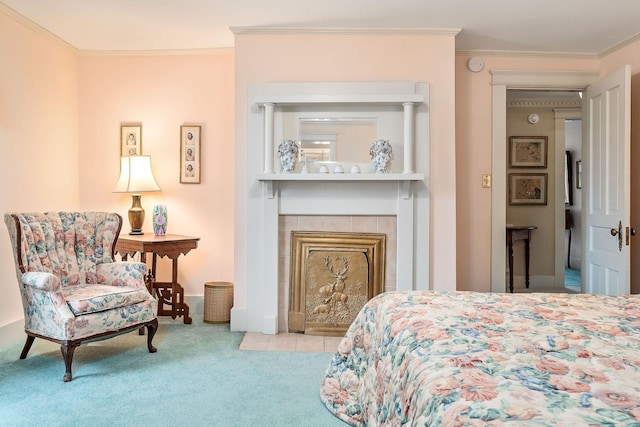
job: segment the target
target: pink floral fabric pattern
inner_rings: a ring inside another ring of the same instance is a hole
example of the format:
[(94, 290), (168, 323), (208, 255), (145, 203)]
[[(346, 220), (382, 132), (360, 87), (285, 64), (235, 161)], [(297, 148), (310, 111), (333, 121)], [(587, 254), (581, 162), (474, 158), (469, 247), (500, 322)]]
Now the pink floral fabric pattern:
[(610, 296), (555, 294), (503, 294), (460, 292), (414, 292), (384, 293), (370, 300), (360, 312), (343, 339), (327, 370), (321, 386), (321, 399), (328, 409), (343, 421), (355, 426), (466, 426), (537, 425), (541, 426), (640, 425), (640, 296)]
[(133, 262), (116, 262), (113, 258), (113, 250), (121, 225), (121, 218), (114, 213), (91, 212), (50, 212), (15, 214), (19, 221), (20, 242), (12, 214), (5, 214), (5, 221), (13, 244), (17, 276), (20, 287), (24, 310), (26, 331), (61, 340), (78, 339), (105, 332), (115, 331), (128, 326), (153, 320), (156, 316), (158, 302), (148, 293), (144, 280), (145, 264)]

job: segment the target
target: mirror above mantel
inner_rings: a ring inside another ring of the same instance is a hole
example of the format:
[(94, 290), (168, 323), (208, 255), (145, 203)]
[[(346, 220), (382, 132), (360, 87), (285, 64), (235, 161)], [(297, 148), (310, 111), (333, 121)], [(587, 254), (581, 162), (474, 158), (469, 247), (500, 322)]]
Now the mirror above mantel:
[(354, 117), (344, 118), (329, 117), (321, 118), (304, 117), (299, 119), (299, 134), (300, 152), (300, 161), (328, 161), (362, 163), (370, 162), (369, 148), (376, 139), (377, 121), (375, 117), (366, 117), (358, 118)]
[[(404, 114), (403, 105), (341, 105), (299, 106), (284, 106), (275, 110), (275, 141), (290, 139), (299, 143), (299, 165), (306, 160), (311, 164), (321, 162), (336, 162), (346, 165), (358, 164), (362, 167), (371, 163), (369, 151), (372, 144), (378, 139), (388, 140), (393, 148), (393, 158), (390, 171), (398, 173), (403, 171), (404, 136), (403, 122)], [(274, 155), (277, 160), (277, 151)]]

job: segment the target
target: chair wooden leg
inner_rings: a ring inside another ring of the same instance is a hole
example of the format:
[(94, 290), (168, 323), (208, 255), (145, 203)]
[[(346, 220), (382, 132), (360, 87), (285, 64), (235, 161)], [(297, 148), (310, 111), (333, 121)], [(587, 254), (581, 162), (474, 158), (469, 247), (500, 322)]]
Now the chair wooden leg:
[(147, 331), (147, 341), (148, 349), (150, 353), (154, 353), (158, 350), (152, 345), (152, 341), (156, 332), (158, 328), (158, 322), (157, 318), (150, 322), (146, 325)]
[(64, 382), (70, 382), (72, 379), (72, 372), (71, 370), (73, 357), (75, 349), (80, 345), (80, 343), (65, 341), (61, 346), (61, 352), (65, 363), (66, 371), (63, 378)]
[(31, 335), (27, 335), (27, 338), (21, 354), (19, 359), (25, 359), (35, 339), (35, 337)]

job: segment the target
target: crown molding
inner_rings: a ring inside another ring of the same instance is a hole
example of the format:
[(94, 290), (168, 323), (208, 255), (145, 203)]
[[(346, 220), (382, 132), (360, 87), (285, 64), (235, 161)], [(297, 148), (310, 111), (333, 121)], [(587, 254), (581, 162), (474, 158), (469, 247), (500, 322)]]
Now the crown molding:
[(543, 98), (522, 98), (511, 100), (508, 99), (506, 105), (512, 108), (581, 108), (581, 102), (579, 99), (567, 98)]
[(560, 52), (530, 51), (493, 50), (474, 49), (468, 50), (456, 50), (456, 56), (485, 56), (518, 57), (536, 57), (547, 58), (570, 59), (580, 59), (599, 60), (628, 46), (640, 41), (640, 32), (632, 37), (614, 45), (598, 53), (582, 53)]
[(640, 33), (607, 49), (598, 54), (598, 57), (601, 58), (605, 57), (622, 49), (623, 48), (640, 41)]
[(518, 58), (526, 57), (533, 58), (545, 58), (568, 59), (579, 59), (596, 60), (601, 58), (598, 54), (579, 53), (553, 52), (533, 51), (521, 51), (499, 50), (486, 50), (479, 49), (475, 50), (456, 50), (456, 56), (494, 56)]
[(18, 23), (33, 31), (37, 34), (66, 48), (72, 50), (76, 53), (78, 53), (78, 49), (56, 35), (37, 24), (1, 2), (0, 3), (0, 12), (1, 12)]
[(455, 36), (462, 30), (459, 28), (353, 28), (331, 27), (281, 27), (259, 26), (235, 26), (230, 28), (233, 34), (238, 35), (262, 35), (266, 34), (277, 35), (300, 34), (339, 34), (344, 35), (348, 34), (355, 35), (438, 35)]
[(78, 53), (82, 56), (168, 56), (191, 55), (209, 55), (232, 54), (234, 53), (234, 48), (228, 48), (195, 49), (146, 50), (79, 50)]

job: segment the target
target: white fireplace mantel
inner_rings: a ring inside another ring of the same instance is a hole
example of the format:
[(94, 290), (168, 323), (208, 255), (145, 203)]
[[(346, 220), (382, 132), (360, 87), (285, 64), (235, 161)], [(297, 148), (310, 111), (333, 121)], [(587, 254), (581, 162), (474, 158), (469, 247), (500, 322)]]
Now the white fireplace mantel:
[[(399, 82), (357, 82), (353, 83), (270, 83), (251, 85), (248, 89), (248, 114), (247, 145), (248, 153), (246, 175), (247, 215), (243, 219), (246, 238), (246, 252), (240, 262), (246, 277), (246, 292), (235, 300), (231, 315), (231, 329), (274, 334), (278, 332), (278, 303), (281, 297), (278, 284), (279, 262), (279, 216), (284, 215), (303, 215), (395, 216), (397, 225), (396, 236), (396, 290), (429, 289), (429, 234), (430, 214), (428, 185), (429, 179), (429, 83)], [(397, 117), (396, 145), (399, 153), (396, 168), (387, 174), (365, 173), (358, 174), (318, 173), (278, 173), (274, 171), (275, 162), (274, 135), (280, 135), (277, 128), (280, 122), (273, 117), (281, 106), (292, 104), (299, 106), (323, 104), (338, 108), (343, 104), (352, 109), (373, 104), (390, 107)]]
[(403, 109), (403, 173), (409, 174), (414, 172), (414, 125), (415, 105), (425, 104), (426, 98), (425, 94), (427, 85), (423, 83), (358, 83), (305, 83), (271, 84), (265, 85), (264, 93), (257, 95), (253, 102), (263, 110), (264, 167), (262, 171), (266, 174), (274, 173), (274, 112), (277, 107), (289, 106), (324, 105), (362, 106), (377, 105), (401, 105)]
[(411, 195), (411, 181), (424, 181), (424, 174), (418, 173), (412, 173), (366, 174), (341, 174), (329, 173), (325, 174), (319, 173), (298, 174), (292, 173), (288, 174), (280, 173), (264, 173), (257, 176), (259, 181), (263, 181), (266, 186), (265, 195), (269, 198), (275, 197), (275, 192), (277, 183), (291, 181), (318, 182), (380, 182), (384, 181), (389, 182), (397, 182), (400, 195), (403, 199), (408, 199)]

